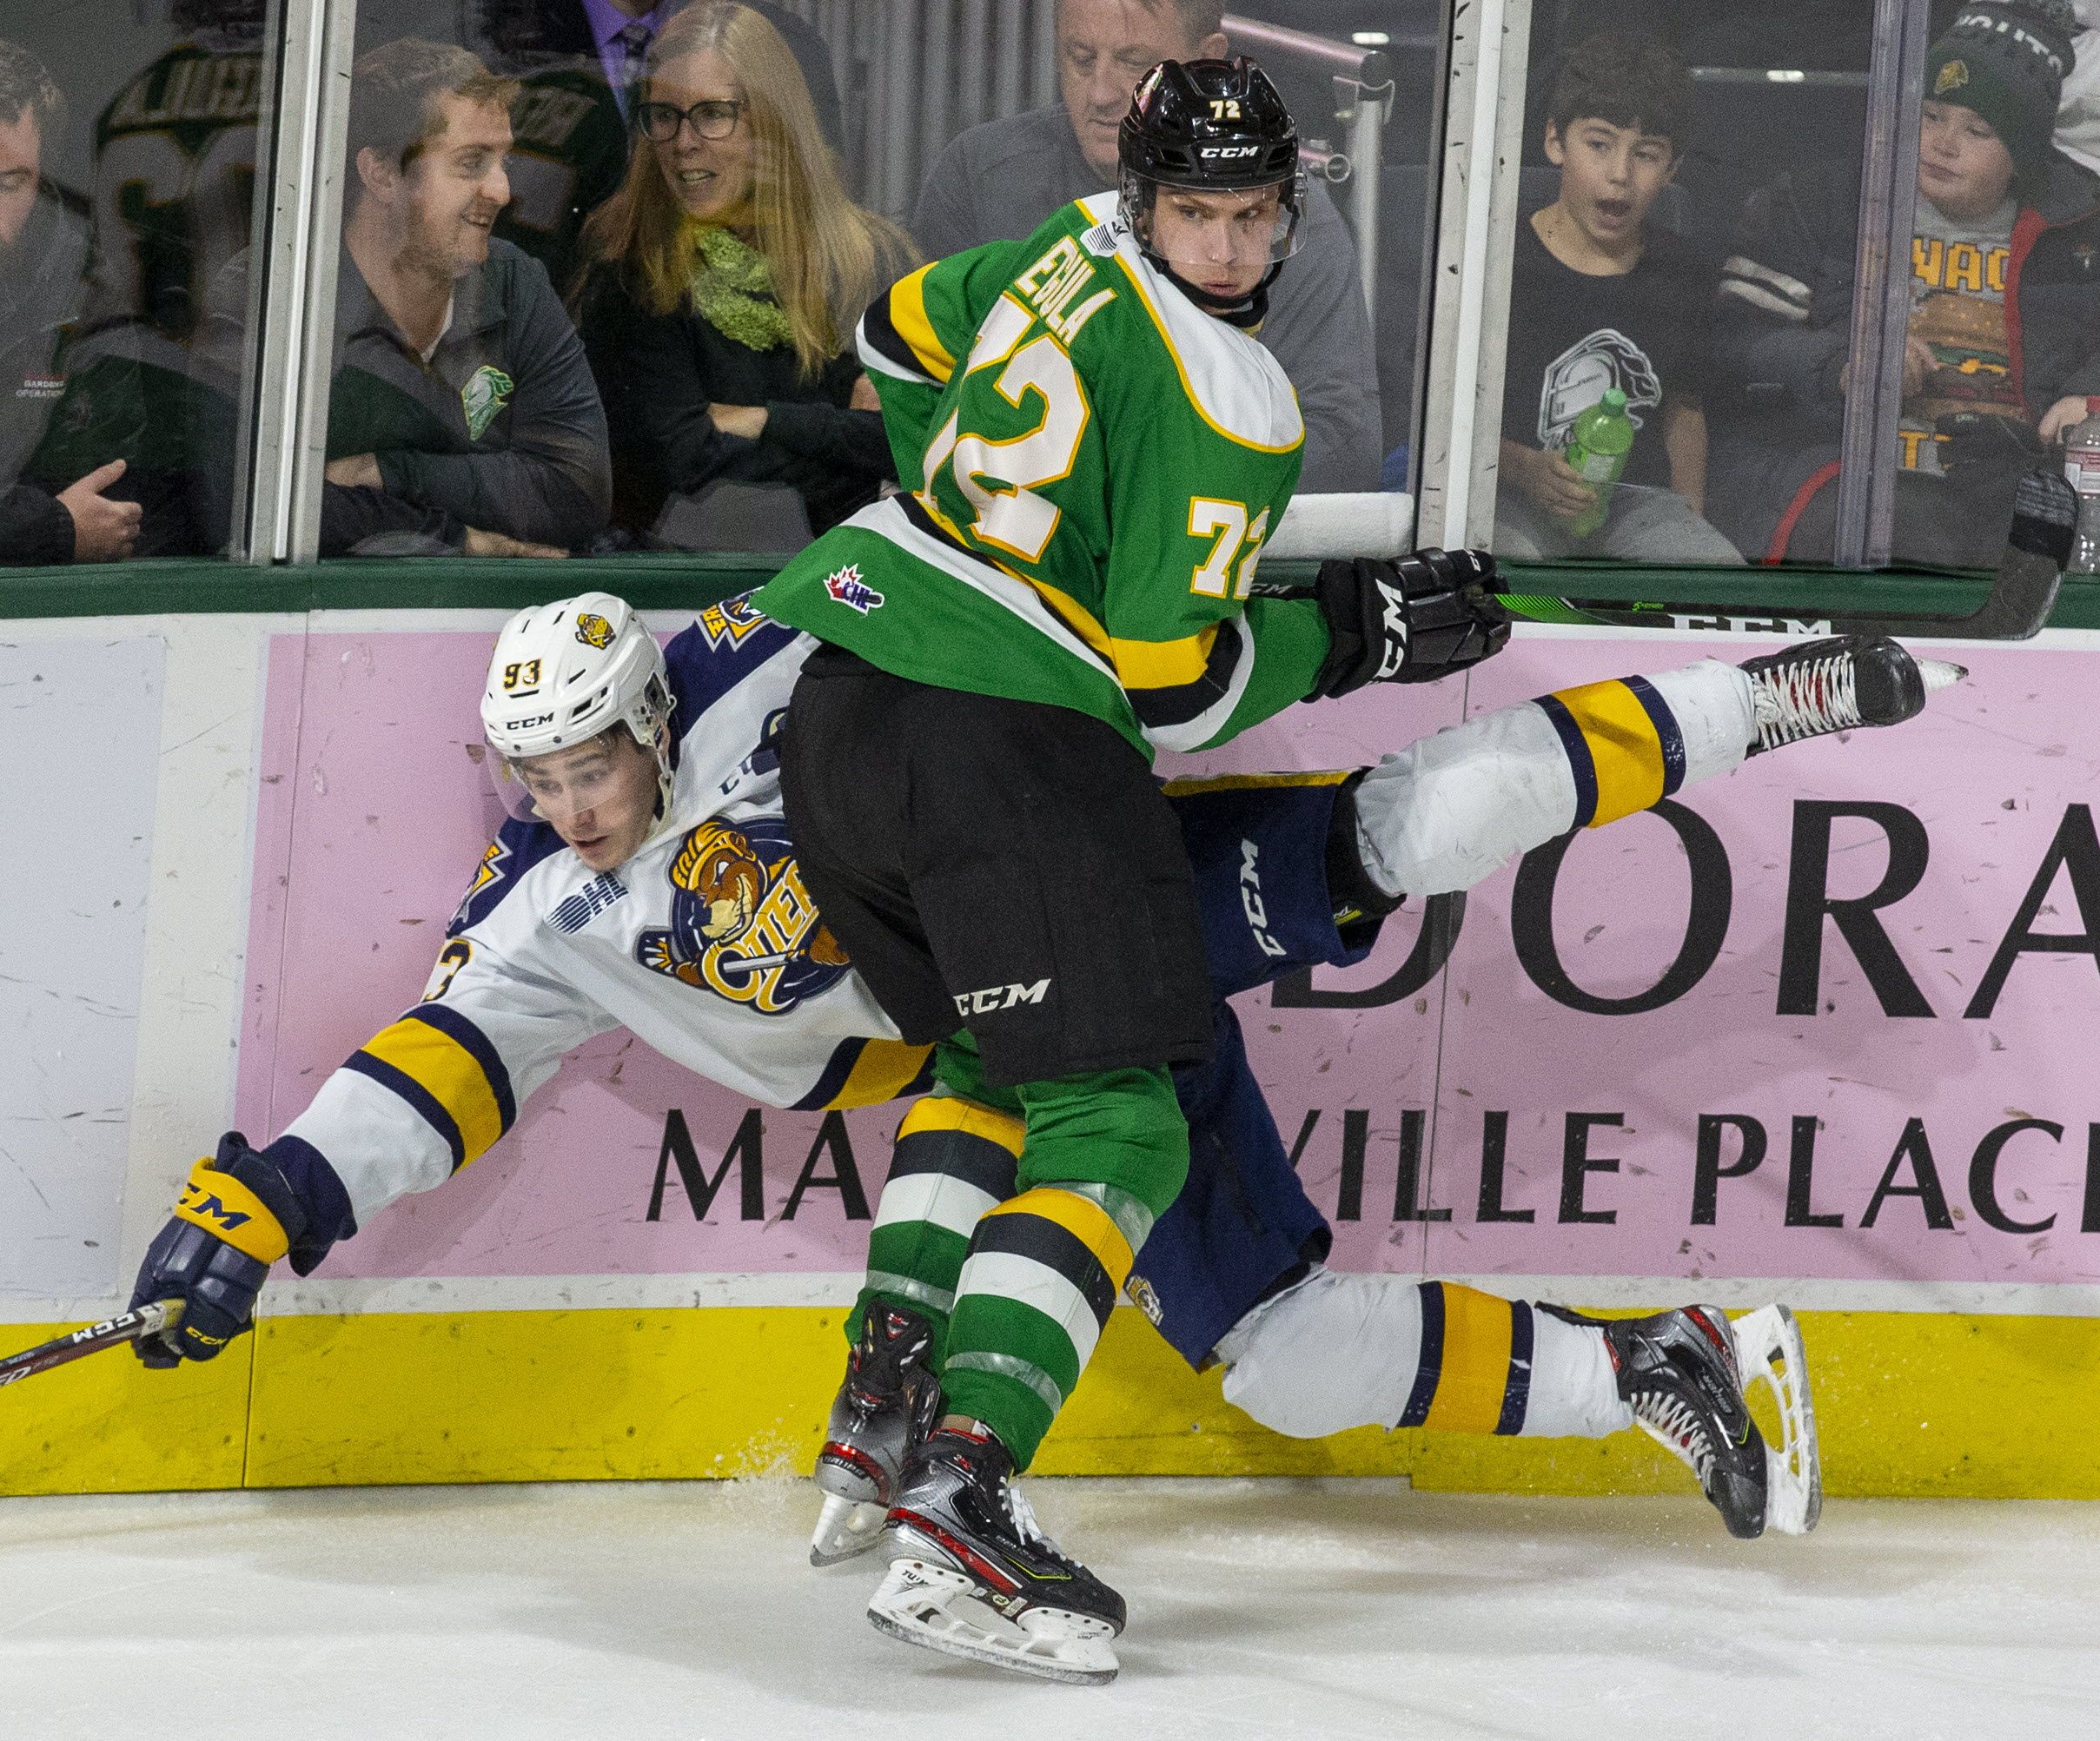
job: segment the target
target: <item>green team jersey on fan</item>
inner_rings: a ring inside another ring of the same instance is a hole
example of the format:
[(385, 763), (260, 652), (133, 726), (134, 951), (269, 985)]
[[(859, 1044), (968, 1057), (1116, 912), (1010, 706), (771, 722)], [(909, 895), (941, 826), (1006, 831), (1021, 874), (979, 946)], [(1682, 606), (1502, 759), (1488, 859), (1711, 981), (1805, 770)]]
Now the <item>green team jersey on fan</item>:
[(256, 170), (262, 71), (260, 32), (229, 33), (223, 43), (187, 43), (167, 52), (133, 78), (102, 113), (95, 127), (95, 200), (100, 290), (96, 314), (143, 319), (178, 341), (187, 340), (202, 314), (215, 275), (248, 244)]
[(514, 141), (505, 167), (513, 197), (498, 218), (494, 232), (545, 264), (558, 293), (566, 294), (577, 264), (577, 248), (583, 223), (591, 212), (617, 189), (627, 162), (628, 134), (617, 104), (597, 70), (563, 64), (522, 72), (520, 94), (510, 111)]
[(898, 675), (938, 686), (1067, 706), (1106, 720), (1141, 749), (1193, 750), (1222, 741), (1308, 694), (1328, 644), (1314, 604), (1249, 597), (1263, 541), (1282, 513), (1298, 477), (1304, 431), (1295, 394), (1281, 367), (1252, 335), (1203, 312), (1144, 257), (1108, 194), (1065, 206), (1025, 241), (995, 242), (921, 268), (876, 301), (860, 323), (859, 354), (879, 393), (900, 479), (919, 487), (865, 508), (801, 553), (757, 598), (758, 607)]

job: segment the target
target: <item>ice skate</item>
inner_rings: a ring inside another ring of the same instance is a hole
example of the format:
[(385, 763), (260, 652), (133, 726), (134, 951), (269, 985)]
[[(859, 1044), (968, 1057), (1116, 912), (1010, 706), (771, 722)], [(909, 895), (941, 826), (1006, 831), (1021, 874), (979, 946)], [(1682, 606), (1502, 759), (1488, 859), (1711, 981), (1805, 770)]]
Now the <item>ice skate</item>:
[(849, 1353), (846, 1374), (831, 1409), (815, 1470), (815, 1481), (825, 1499), (811, 1542), (811, 1563), (821, 1568), (854, 1557), (876, 1546), (905, 1459), (939, 1414), (939, 1386), (928, 1365), (931, 1328), (920, 1314), (904, 1307), (875, 1306), (867, 1313), (861, 1336)]
[(1850, 634), (1801, 643), (1777, 653), (1742, 662), (1752, 688), (1758, 736), (1747, 752), (1752, 755), (1814, 737), (1864, 726), (1897, 725), (1917, 716), (1931, 694), (1966, 677), (1966, 668), (1946, 661), (1917, 658), (1885, 635)]
[[(1690, 1466), (1732, 1535), (1753, 1539), (1769, 1527), (1788, 1534), (1805, 1534), (1817, 1522), (1821, 1503), (1820, 1470), (1806, 1363), (1799, 1329), (1789, 1308), (1774, 1304), (1731, 1323), (1719, 1308), (1702, 1305), (1632, 1320), (1600, 1320), (1563, 1313), (1569, 1321), (1594, 1325), (1604, 1332), (1621, 1398), (1632, 1407), (1637, 1424)], [(1770, 1386), (1779, 1407), (1783, 1441), (1776, 1449), (1766, 1445), (1748, 1409), (1748, 1385), (1758, 1379)]]
[(1012, 1486), (1012, 1462), (1004, 1446), (989, 1433), (937, 1430), (911, 1456), (881, 1538), (889, 1571), (868, 1606), (869, 1619), (878, 1629), (911, 1644), (1042, 1678), (1076, 1684), (1103, 1684), (1114, 1678), (1119, 1666), (1112, 1642), (1125, 1623), (1123, 1599), (1041, 1533), (1026, 1501)]

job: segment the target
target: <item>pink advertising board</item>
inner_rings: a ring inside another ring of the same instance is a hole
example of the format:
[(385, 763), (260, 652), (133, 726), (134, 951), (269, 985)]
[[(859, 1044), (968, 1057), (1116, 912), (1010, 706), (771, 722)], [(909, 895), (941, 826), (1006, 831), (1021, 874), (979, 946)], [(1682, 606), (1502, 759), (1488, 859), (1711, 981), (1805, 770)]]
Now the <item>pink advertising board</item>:
[[(2089, 807), (2096, 757), (2088, 725), (2100, 652), (2054, 647), (1964, 649), (1974, 679), (1903, 731), (1823, 741), (1760, 758), (1650, 813), (1535, 852), (1430, 917), (1403, 910), (1367, 963), (1241, 1000), (1258, 1072), (1314, 1200), (1335, 1220), (1337, 1262), (1409, 1273), (2089, 1284), (2100, 1275), (2100, 847)], [(250, 1137), (275, 1135), (343, 1057), (415, 998), (490, 827), (474, 717), (487, 635), (425, 632), (282, 635), (270, 647), (238, 1111)], [(321, 1273), (364, 1278), (842, 1272), (858, 1267), (897, 1112), (763, 1113), (613, 1034), (577, 1052), (494, 1152), (440, 1190), (386, 1210)], [(1274, 722), (1207, 764), (1238, 769), (1352, 765), (1475, 711), (1600, 678), (1707, 657), (1712, 640), (1527, 636), (1461, 686), (1371, 692)], [(698, 1219), (675, 1160), (684, 1137), (709, 1201)]]

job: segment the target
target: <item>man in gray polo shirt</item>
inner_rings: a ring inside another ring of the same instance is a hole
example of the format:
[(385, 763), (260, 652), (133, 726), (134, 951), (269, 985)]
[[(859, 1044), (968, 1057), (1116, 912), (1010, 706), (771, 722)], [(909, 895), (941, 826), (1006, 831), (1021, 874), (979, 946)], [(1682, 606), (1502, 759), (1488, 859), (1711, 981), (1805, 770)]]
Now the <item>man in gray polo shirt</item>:
[[(975, 128), (951, 141), (928, 174), (910, 228), (928, 257), (939, 259), (992, 240), (1024, 238), (1060, 206), (1116, 186), (1117, 130), (1137, 80), (1157, 60), (1215, 57), (1228, 53), (1221, 0), (1059, 0), (1055, 27), (1063, 103)], [(1301, 493), (1378, 489), (1383, 447), (1375, 352), (1352, 237), (1324, 187), (1310, 185), (1301, 247), (1270, 287), (1269, 312), (1258, 333), (1297, 389), (1306, 430)]]
[(611, 496), (605, 415), (579, 339), (541, 265), (489, 232), (510, 195), (502, 166), (512, 141), (507, 107), (517, 89), (460, 48), (405, 38), (368, 53), (354, 69), (349, 142), (353, 197), (341, 260), (321, 540), (324, 554), (358, 549), (452, 548), (481, 555), (558, 555), (583, 546), (605, 525)]

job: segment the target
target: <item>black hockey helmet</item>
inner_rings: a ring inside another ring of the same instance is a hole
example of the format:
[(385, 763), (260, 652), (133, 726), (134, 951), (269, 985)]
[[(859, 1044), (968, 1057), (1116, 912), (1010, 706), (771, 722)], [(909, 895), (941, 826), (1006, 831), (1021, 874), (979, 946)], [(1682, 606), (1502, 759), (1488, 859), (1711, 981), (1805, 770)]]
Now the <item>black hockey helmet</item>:
[[(1173, 271), (1154, 241), (1152, 217), (1161, 187), (1218, 194), (1278, 187), (1280, 196), (1275, 225), (1267, 244), (1272, 267), (1295, 252), (1305, 195), (1295, 124), (1279, 90), (1253, 59), (1242, 57), (1158, 63), (1140, 81), (1119, 131), (1119, 191), (1123, 215), (1142, 248), (1155, 263)], [(1191, 290), (1198, 301), (1215, 306), (1217, 300)], [(1174, 273), (1189, 290), (1184, 274)]]

